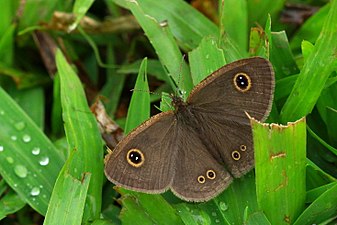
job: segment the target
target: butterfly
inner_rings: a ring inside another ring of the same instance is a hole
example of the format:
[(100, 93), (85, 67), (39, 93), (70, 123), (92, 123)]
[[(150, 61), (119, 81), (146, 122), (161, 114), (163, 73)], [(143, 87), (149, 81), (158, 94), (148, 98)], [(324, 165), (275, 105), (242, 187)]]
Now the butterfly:
[(124, 139), (120, 141), (112, 152), (108, 154), (105, 160), (105, 173), (108, 180), (117, 185), (132, 190), (147, 193), (162, 193), (169, 189), (177, 196), (183, 200), (197, 202), (206, 201), (216, 196), (229, 186), (234, 178), (241, 177), (254, 167), (254, 155), (251, 126), (247, 114), (258, 120), (264, 121), (269, 114), (273, 98), (274, 86), (274, 74), (272, 66), (268, 60), (258, 57), (235, 61), (222, 67), (210, 75), (193, 88), (186, 101), (176, 96), (172, 98), (172, 103), (175, 109), (170, 111), (160, 113), (152, 117), (133, 130)]

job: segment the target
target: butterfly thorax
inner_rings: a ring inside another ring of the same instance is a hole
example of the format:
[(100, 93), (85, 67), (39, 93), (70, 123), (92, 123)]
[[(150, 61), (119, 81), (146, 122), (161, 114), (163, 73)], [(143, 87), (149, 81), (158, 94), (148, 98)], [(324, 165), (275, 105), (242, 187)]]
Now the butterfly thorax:
[(176, 111), (180, 111), (185, 109), (187, 106), (187, 104), (181, 97), (173, 95), (172, 98), (172, 104)]

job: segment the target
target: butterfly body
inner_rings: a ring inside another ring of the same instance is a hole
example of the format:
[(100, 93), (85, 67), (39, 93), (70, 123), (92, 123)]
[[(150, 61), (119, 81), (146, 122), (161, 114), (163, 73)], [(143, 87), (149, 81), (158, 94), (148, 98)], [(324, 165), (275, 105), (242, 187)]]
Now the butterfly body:
[(188, 201), (206, 201), (215, 196), (225, 189), (235, 177), (240, 177), (254, 167), (254, 157), (251, 128), (246, 113), (260, 120), (264, 120), (269, 113), (274, 89), (274, 78), (271, 65), (267, 60), (256, 57), (255, 58), (243, 59), (227, 65), (214, 72), (194, 88), (185, 103), (180, 97), (172, 97), (172, 103), (175, 108), (174, 111), (163, 112), (152, 117), (134, 130), (118, 144), (112, 153), (107, 156), (105, 170), (107, 178), (117, 185), (133, 190), (149, 193), (161, 193), (169, 189), (179, 197)]

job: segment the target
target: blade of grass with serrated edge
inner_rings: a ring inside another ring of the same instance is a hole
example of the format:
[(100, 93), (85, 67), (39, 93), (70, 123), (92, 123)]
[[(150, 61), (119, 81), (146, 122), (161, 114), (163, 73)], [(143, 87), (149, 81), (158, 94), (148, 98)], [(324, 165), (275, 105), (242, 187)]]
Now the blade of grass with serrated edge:
[[(137, 1), (131, 1), (133, 2), (128, 2), (128, 6), (149, 39), (157, 54), (162, 64), (166, 70), (169, 76), (170, 76), (174, 79), (180, 90), (181, 90), (189, 94), (193, 86), (188, 66), (183, 59), (182, 55), (176, 42), (167, 24), (160, 25), (154, 18), (146, 14), (140, 6)], [(172, 83), (172, 87), (175, 88), (175, 87)], [(187, 98), (184, 95), (183, 98)]]
[(43, 215), (46, 213), (49, 200), (56, 178), (64, 162), (58, 150), (37, 126), (11, 98), (0, 87), (0, 122), (1, 126), (0, 133), (0, 170), (2, 176), (6, 181), (20, 196), (27, 203), (38, 212)]
[(213, 72), (221, 67), (226, 64), (226, 63), (222, 49), (218, 48), (217, 44), (214, 38), (210, 37), (206, 37), (202, 39), (202, 40), (199, 46), (195, 49), (189, 53), (189, 59), (192, 77), (194, 85), (196, 85), (205, 78)]
[(259, 207), (265, 213), (271, 224), (290, 224), (297, 218), (304, 208), (306, 193), (306, 131), (305, 119), (303, 118), (293, 123), (290, 123), (286, 126), (274, 124), (263, 124), (251, 118), (251, 123), (253, 132), (253, 136), (255, 159), (255, 167), (256, 181), (257, 199)]
[(124, 129), (124, 133), (127, 134), (139, 125), (150, 117), (150, 95), (148, 83), (147, 78), (147, 58), (144, 58), (141, 64), (136, 82), (130, 103), (126, 120), (126, 124)]
[(309, 205), (293, 224), (294, 225), (320, 224), (321, 223), (331, 218), (336, 217), (337, 205), (337, 181), (334, 186), (331, 187), (317, 198), (313, 203)]
[(281, 121), (285, 122), (289, 121), (293, 121), (311, 112), (319, 97), (330, 74), (335, 68), (336, 63), (335, 50), (337, 47), (337, 32), (335, 32), (337, 28), (337, 0), (333, 0), (331, 3), (331, 7), (320, 34), (316, 42), (315, 48), (306, 61), (301, 71), (293, 89), (282, 109), (280, 115)]
[(89, 108), (82, 85), (79, 79), (76, 75), (74, 71), (68, 63), (59, 49), (56, 54), (56, 63), (60, 77), (61, 101), (63, 113), (64, 127), (70, 151), (76, 150), (76, 154), (70, 164), (69, 169), (69, 173), (78, 179), (81, 179), (83, 173), (91, 173), (91, 178), (88, 192), (87, 205), (85, 208), (84, 221), (91, 220), (99, 217), (100, 213), (102, 191), (103, 173), (103, 154), (101, 137), (98, 129), (96, 120)]
[(80, 180), (77, 179), (70, 174), (68, 170), (72, 160), (76, 157), (77, 152), (73, 152), (73, 153), (68, 159), (58, 177), (51, 197), (50, 202), (46, 216), (44, 221), (44, 225), (78, 225), (82, 224), (82, 219), (88, 190), (91, 176), (88, 172), (83, 174)]

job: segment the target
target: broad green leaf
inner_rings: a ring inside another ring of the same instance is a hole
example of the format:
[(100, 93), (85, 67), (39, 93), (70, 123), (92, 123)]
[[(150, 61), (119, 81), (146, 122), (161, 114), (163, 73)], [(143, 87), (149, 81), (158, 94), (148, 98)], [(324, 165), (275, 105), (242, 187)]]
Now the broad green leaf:
[(83, 174), (83, 176), (80, 181), (68, 173), (69, 165), (74, 157), (76, 157), (76, 151), (68, 160), (64, 166), (56, 182), (52, 196), (50, 202), (44, 223), (44, 225), (66, 225), (70, 224), (74, 225), (78, 225), (82, 224), (82, 219), (90, 180), (91, 174), (87, 173)]
[(96, 120), (90, 110), (88, 105), (82, 85), (79, 79), (72, 68), (68, 63), (59, 49), (56, 54), (56, 63), (60, 79), (61, 101), (63, 114), (64, 126), (70, 152), (77, 151), (70, 163), (69, 168), (69, 174), (79, 180), (81, 179), (84, 173), (91, 173), (91, 177), (90, 182), (84, 215), (84, 221), (92, 220), (99, 217), (101, 204), (103, 175), (103, 155), (101, 137), (98, 129)]
[[(263, 124), (253, 119), (251, 119), (253, 133), (255, 160), (256, 186), (257, 194), (257, 199), (259, 207), (264, 212), (271, 224), (291, 224), (299, 215), (304, 208), (305, 198), (306, 194), (305, 190), (306, 174), (306, 133), (305, 118), (294, 123), (290, 123), (286, 126), (274, 124)], [(274, 212), (277, 208), (277, 213)]]
[(55, 181), (64, 162), (60, 153), (40, 129), (31, 119), (5, 92), (1, 87), (0, 89), (0, 122), (1, 126), (0, 133), (0, 172), (2, 176), (15, 192), (17, 192), (22, 199), (38, 212), (43, 215), (46, 213), (49, 200)]

